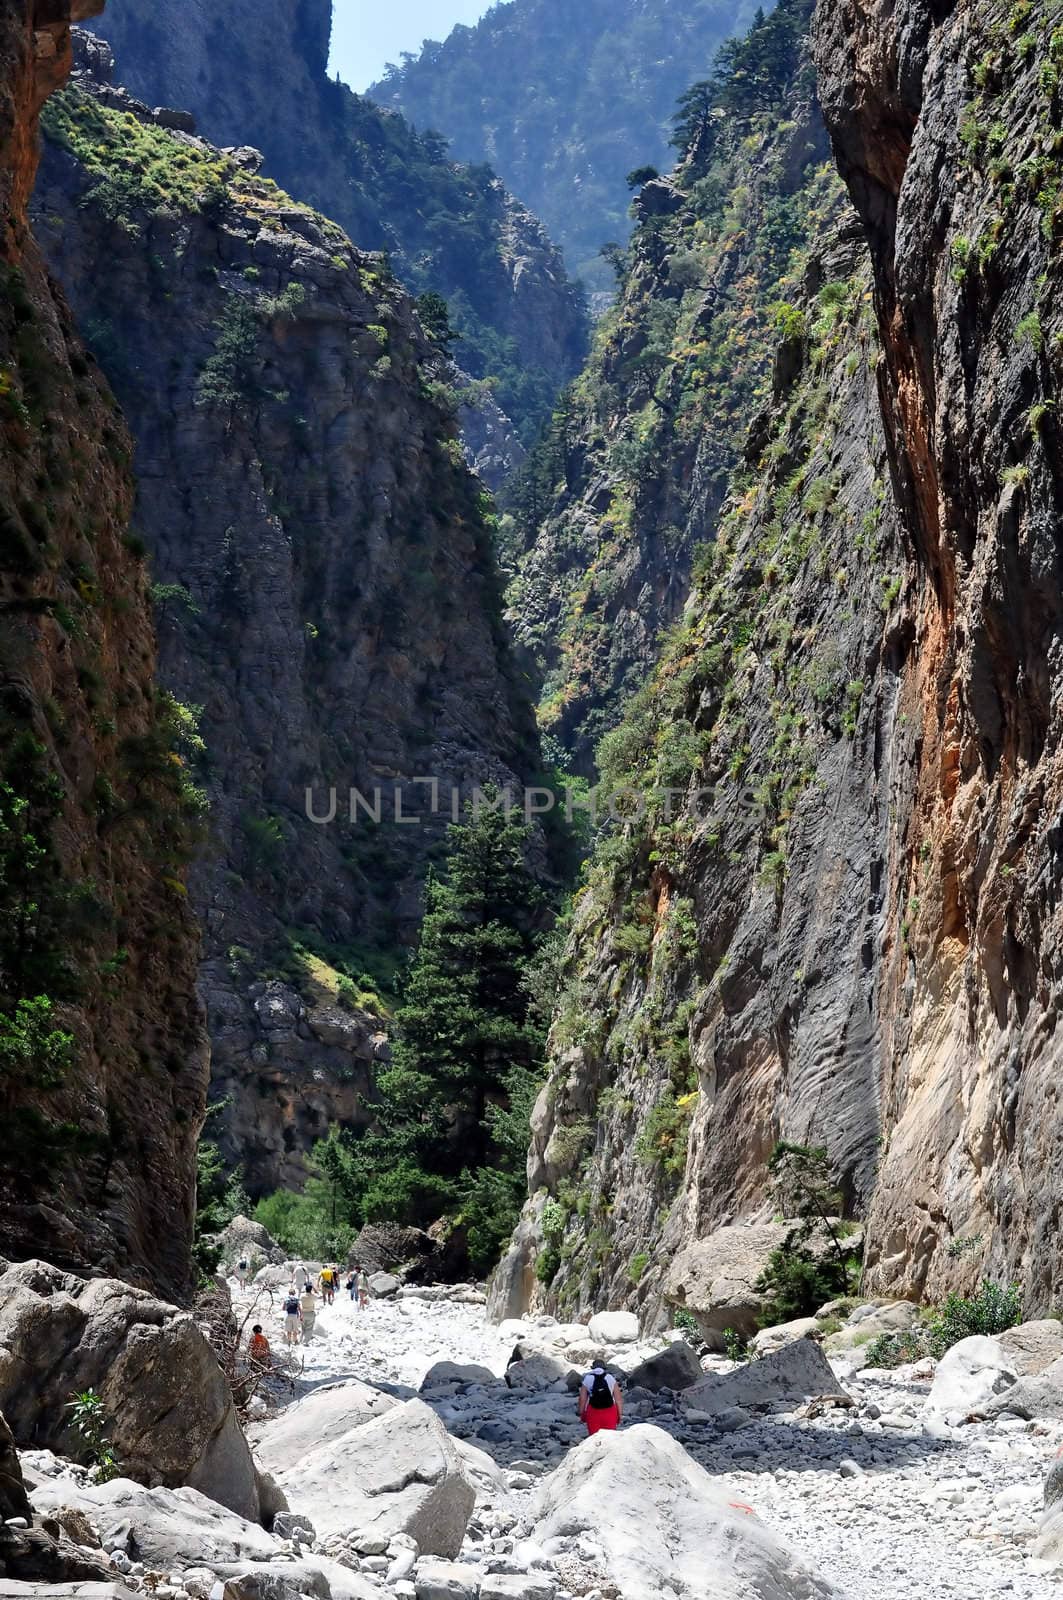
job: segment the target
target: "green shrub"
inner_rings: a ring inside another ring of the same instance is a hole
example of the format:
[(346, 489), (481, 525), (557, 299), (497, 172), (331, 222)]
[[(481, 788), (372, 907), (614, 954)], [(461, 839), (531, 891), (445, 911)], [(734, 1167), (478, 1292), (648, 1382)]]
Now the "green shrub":
[(918, 1327), (898, 1332), (880, 1334), (866, 1345), (867, 1365), (874, 1368), (890, 1369), (919, 1360), (928, 1354), (925, 1331)]
[(700, 1327), (694, 1314), (682, 1307), (674, 1309), (673, 1324), (676, 1329), (686, 1334), (697, 1338), (701, 1337)]
[(930, 1351), (936, 1358), (962, 1339), (975, 1335), (996, 1335), (1016, 1325), (1022, 1320), (1022, 1300), (1018, 1286), (1012, 1285), (1005, 1288), (984, 1280), (976, 1294), (968, 1299), (952, 1293), (928, 1323), (928, 1338)]
[(761, 1321), (766, 1326), (810, 1316), (826, 1302), (846, 1295), (854, 1289), (859, 1275), (859, 1260), (854, 1256), (841, 1259), (814, 1255), (807, 1246), (785, 1243), (769, 1255), (768, 1263), (755, 1284), (757, 1291), (768, 1298)]
[(632, 1283), (638, 1283), (650, 1259), (649, 1252), (640, 1252), (631, 1257), (627, 1267), (627, 1274)]
[(103, 1483), (117, 1477), (120, 1472), (108, 1435), (108, 1422), (101, 1397), (91, 1388), (73, 1395), (66, 1408), (70, 1412), (73, 1427), (83, 1440), (94, 1469), (93, 1476), (96, 1482)]
[(560, 1250), (551, 1246), (540, 1252), (536, 1260), (535, 1270), (538, 1281), (545, 1286), (550, 1286), (561, 1266), (561, 1257)]

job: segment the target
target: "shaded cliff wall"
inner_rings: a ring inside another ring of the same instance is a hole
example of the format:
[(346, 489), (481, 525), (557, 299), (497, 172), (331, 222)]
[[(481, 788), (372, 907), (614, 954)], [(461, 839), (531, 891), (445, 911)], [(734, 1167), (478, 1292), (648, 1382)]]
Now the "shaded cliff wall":
[(95, 7), (6, 2), (0, 9), (0, 202), (3, 206), (3, 301), (0, 319), (0, 1003), (4, 1140), (0, 1163), (0, 1250), (8, 1257), (40, 1255), (64, 1265), (116, 1273), (178, 1298), (190, 1293), (195, 1144), (204, 1109), (208, 1054), (194, 985), (197, 939), (182, 879), (200, 802), (180, 757), (179, 718), (155, 684), (155, 646), (147, 574), (129, 534), (133, 494), (130, 438), (106, 383), (81, 344), (65, 301), (47, 274), (25, 215), (36, 167), (37, 116), (42, 102), (65, 78), (70, 62), (70, 23)]
[[(210, 1129), (231, 1161), (243, 1161), (251, 1193), (301, 1181), (304, 1154), (331, 1122), (363, 1123), (374, 1063), (386, 1054), (384, 988), (420, 917), (420, 882), (450, 817), (450, 792), (534, 767), (535, 729), (502, 632), (489, 503), (463, 463), (440, 360), (383, 263), (354, 249), (341, 230), (258, 175), (254, 157), (226, 155), (196, 136), (161, 125), (145, 107), (106, 83), (101, 42), (89, 42), (86, 70), (50, 109), (36, 212), (43, 243), (119, 393), (137, 440), (137, 525), (151, 550), (165, 683), (199, 714), (199, 777), (210, 797), (210, 841), (190, 884), (206, 937), (201, 983), (213, 1037), (213, 1098), (229, 1101)], [(350, 786), (384, 795), (380, 825), (346, 815)], [(394, 819), (397, 785), (408, 817), (429, 812), (430, 792), (417, 778), (439, 779), (442, 811), (413, 826)], [(336, 822), (319, 826), (306, 815), (306, 786), (322, 814), (330, 785), (339, 791)]]
[(577, 370), (586, 349), (586, 316), (581, 293), (566, 275), (562, 258), (538, 220), (485, 168), (451, 163), (439, 135), (417, 133), (395, 112), (385, 112), (327, 75), (332, 0), (222, 0), (191, 0), (179, 12), (157, 7), (152, 0), (125, 0), (93, 26), (114, 46), (120, 81), (151, 106), (160, 103), (194, 113), (202, 132), (217, 145), (254, 145), (265, 154), (265, 170), (290, 193), (337, 222), (362, 249), (390, 251), (397, 274), (415, 294), (431, 289), (445, 296), (461, 338), (455, 349), (460, 365), (472, 379), (495, 378), (499, 403), (528, 444), (560, 385)]

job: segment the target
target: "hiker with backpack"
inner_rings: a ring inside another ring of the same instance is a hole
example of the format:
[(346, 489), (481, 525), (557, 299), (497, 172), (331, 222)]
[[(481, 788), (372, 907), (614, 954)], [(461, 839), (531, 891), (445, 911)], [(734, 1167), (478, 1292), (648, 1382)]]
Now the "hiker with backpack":
[(299, 1299), (300, 1309), (302, 1317), (302, 1341), (305, 1345), (311, 1341), (314, 1330), (316, 1318), (316, 1303), (314, 1293), (309, 1282), (307, 1282)]
[(332, 1305), (334, 1298), (336, 1275), (335, 1269), (329, 1265), (323, 1266), (319, 1275), (319, 1286), (325, 1305)]
[(293, 1346), (299, 1341), (302, 1324), (302, 1314), (298, 1294), (294, 1282), (290, 1287), (283, 1304), (285, 1341), (289, 1346)]
[(245, 1289), (251, 1275), (250, 1261), (245, 1257), (241, 1257), (236, 1266), (236, 1275), (241, 1287)]
[(602, 1363), (596, 1362), (584, 1377), (579, 1390), (578, 1405), (579, 1417), (585, 1423), (589, 1436), (601, 1431), (614, 1431), (620, 1427), (623, 1410), (623, 1395), (617, 1379), (607, 1371)]

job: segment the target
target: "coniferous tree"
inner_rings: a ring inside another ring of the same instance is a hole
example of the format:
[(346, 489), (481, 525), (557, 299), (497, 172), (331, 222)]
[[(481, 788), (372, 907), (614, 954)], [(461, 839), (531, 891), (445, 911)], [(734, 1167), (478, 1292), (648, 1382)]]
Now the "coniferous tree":
[(530, 1108), (539, 1085), (544, 1029), (528, 977), (541, 936), (545, 899), (525, 861), (530, 831), (489, 795), (487, 804), (450, 829), (443, 874), (429, 879), (421, 933), (397, 1015), (391, 1065), (380, 1076), (374, 1126), (363, 1134), (333, 1133), (314, 1148), (311, 1179), (303, 1196), (277, 1194), (259, 1205), (255, 1215), (287, 1243), (324, 1234), (339, 1241), (346, 1227), (384, 1220), (423, 1225), (448, 1212), (468, 1223), (470, 1255), (477, 1269), (487, 1270), (514, 1224), (521, 1205)]

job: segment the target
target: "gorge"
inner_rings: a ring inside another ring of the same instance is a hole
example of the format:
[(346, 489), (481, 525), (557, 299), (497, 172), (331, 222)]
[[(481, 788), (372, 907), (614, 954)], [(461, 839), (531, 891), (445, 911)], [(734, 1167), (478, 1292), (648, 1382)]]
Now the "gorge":
[[(763, 1479), (833, 1458), (848, 1425), (858, 1472), (908, 1471), (936, 1515), (950, 1453), (1020, 1442), (1015, 1472), (1041, 1477), (1063, 1408), (1059, 997), (1063, 956), (1060, 751), (1063, 3), (1051, 0), (781, 0), (772, 8), (649, 0), (572, 17), (568, 0), (507, 0), (359, 97), (328, 77), (328, 0), (166, 8), (88, 0), (0, 0), (4, 297), (0, 334), (0, 1081), (7, 1135), (0, 1170), (0, 1489), (47, 1451), (39, 1476), (83, 1497), (0, 1502), (0, 1568), (12, 1582), (141, 1581), (135, 1535), (124, 1555), (47, 1524), (56, 1505), (97, 1521), (112, 1494), (199, 1495), (291, 1547), (305, 1478), (277, 1482), (255, 1425), (284, 1429), (313, 1396), (315, 1357), (284, 1355), (262, 1387), (245, 1351), (252, 1315), (269, 1318), (274, 1361), (289, 1330), (279, 1311), (297, 1262), (368, 1268), (381, 1340), (436, 1305), (446, 1337), (343, 1396), (354, 1495), (376, 1470), (362, 1428), (406, 1427), (438, 1456), (454, 1538), (415, 1513), (375, 1541), (314, 1507), (303, 1587), (223, 1589), (220, 1600), (462, 1595), (491, 1600), (697, 1592), (679, 1554), (649, 1575), (559, 1544), (536, 1565), (572, 1460), (612, 1460), (590, 1440), (532, 1497), (525, 1453), (577, 1440), (511, 1391), (559, 1397), (600, 1350), (633, 1386), (630, 1474), (661, 1460), (678, 1506), (742, 1464), (740, 1428), (753, 1425)], [(873, 1590), (874, 1572), (751, 1553), (735, 1533), (759, 1600)], [(1063, 1556), (1051, 1488), (1046, 1522), (1001, 1532), (994, 1499), (969, 1538), (1011, 1541), (1018, 1594), (1040, 1596)], [(312, 819), (328, 790), (399, 796), (400, 809)], [(212, 1568), (203, 1597), (183, 1545), (171, 1600), (203, 1600), (241, 1574)], [(320, 1380), (354, 1383), (338, 1311)], [(470, 1331), (455, 1305), (504, 1325), (511, 1361)], [(775, 1393), (776, 1360), (814, 1363), (801, 1388)], [(735, 1456), (712, 1388), (736, 1384)], [(421, 1559), (477, 1566), (473, 1579), (421, 1570)], [(793, 1496), (799, 1551), (817, 1514)], [(499, 1481), (475, 1452), (508, 1444)], [(925, 1592), (947, 1594), (936, 1545)], [(154, 1459), (149, 1417), (170, 1418)]]

